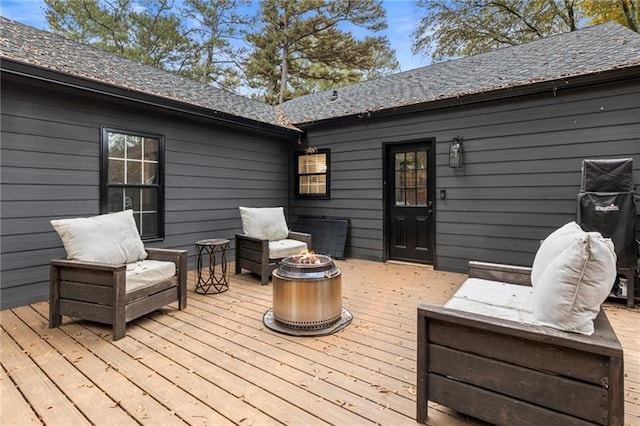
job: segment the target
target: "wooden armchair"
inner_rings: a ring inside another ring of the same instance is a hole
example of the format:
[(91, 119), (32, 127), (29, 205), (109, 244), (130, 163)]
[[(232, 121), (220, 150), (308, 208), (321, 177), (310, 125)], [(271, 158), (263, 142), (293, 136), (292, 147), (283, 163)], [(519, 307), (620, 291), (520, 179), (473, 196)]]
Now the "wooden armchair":
[(242, 268), (259, 275), (263, 286), (268, 284), (269, 278), (280, 262), (284, 257), (300, 254), (311, 248), (311, 234), (290, 231), (287, 226), (282, 207), (272, 208), (256, 208), (240, 207), (240, 211), (244, 234), (235, 234), (235, 273), (240, 275)]
[(118, 340), (126, 336), (126, 323), (176, 301), (180, 310), (187, 307), (187, 251), (152, 248), (145, 249), (137, 231), (133, 217), (129, 211), (125, 212), (86, 218), (51, 221), (62, 240), (69, 259), (50, 260), (50, 273), (49, 328), (60, 326), (63, 315), (113, 325), (113, 340)]
[(181, 250), (153, 249), (146, 248), (147, 260), (155, 260), (175, 263), (176, 274), (170, 278), (151, 284), (132, 289), (127, 289), (127, 264), (116, 265), (70, 260), (51, 260), (50, 265), (50, 299), (49, 328), (55, 328), (61, 324), (62, 315), (113, 325), (113, 340), (118, 340), (126, 336), (126, 323), (177, 301), (180, 311), (187, 307), (187, 251)]
[[(245, 269), (260, 276), (262, 285), (268, 284), (269, 279), (275, 269), (285, 256), (273, 258), (269, 256), (270, 251), (269, 247), (270, 241), (241, 234), (236, 234), (235, 239), (235, 273), (238, 274)], [(311, 234), (290, 231), (287, 237), (288, 240), (293, 240), (305, 243), (305, 247), (311, 247)]]

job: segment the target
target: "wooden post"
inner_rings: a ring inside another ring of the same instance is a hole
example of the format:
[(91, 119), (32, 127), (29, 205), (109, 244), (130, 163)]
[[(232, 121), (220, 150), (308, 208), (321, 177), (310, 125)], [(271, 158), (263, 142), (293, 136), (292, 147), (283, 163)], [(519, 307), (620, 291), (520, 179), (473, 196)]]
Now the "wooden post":
[(60, 313), (60, 272), (58, 267), (54, 265), (50, 265), (50, 285), (49, 308), (49, 328), (53, 328), (58, 327), (61, 323), (62, 317)]
[(416, 390), (417, 399), (416, 412), (416, 422), (425, 424), (428, 416), (428, 364), (427, 359), (428, 353), (428, 318), (418, 306), (417, 317), (417, 367)]

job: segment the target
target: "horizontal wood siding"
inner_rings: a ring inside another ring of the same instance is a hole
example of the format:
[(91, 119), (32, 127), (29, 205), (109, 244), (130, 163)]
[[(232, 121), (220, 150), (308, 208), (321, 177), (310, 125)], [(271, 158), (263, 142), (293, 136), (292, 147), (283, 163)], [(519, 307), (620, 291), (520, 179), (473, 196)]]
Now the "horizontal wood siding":
[(94, 215), (99, 213), (99, 143), (100, 125), (165, 135), (165, 239), (148, 246), (189, 250), (193, 263), (194, 241), (206, 238), (226, 238), (232, 241), (235, 233), (241, 231), (238, 206), (286, 206), (288, 202), (288, 163), (289, 143), (284, 137), (237, 130), (209, 121), (199, 121), (157, 110), (153, 111), (131, 104), (117, 104), (105, 99), (87, 98), (42, 87), (37, 88), (2, 79), (1, 212), (2, 258), (1, 309), (48, 298), (48, 263), (50, 259), (64, 257), (65, 253), (59, 238), (49, 223), (50, 219)]
[[(468, 259), (530, 265), (540, 241), (557, 227), (575, 218), (576, 200), (581, 180), (581, 163), (584, 158), (611, 158), (630, 157), (634, 159), (636, 192), (640, 181), (640, 80), (594, 85), (577, 89), (554, 90), (550, 87), (548, 93), (450, 108), (383, 118), (370, 118), (354, 123), (333, 123), (309, 128), (305, 145), (332, 149), (331, 200), (294, 200), (294, 215), (341, 216), (353, 219), (347, 250), (349, 256), (380, 260), (386, 258), (383, 249), (383, 193), (382, 172), (384, 143), (411, 142), (436, 138), (436, 266), (441, 269), (461, 272), (466, 271)], [(451, 170), (448, 165), (448, 145), (456, 135), (464, 138), (464, 168)], [(439, 190), (446, 190), (446, 200), (438, 199)]]

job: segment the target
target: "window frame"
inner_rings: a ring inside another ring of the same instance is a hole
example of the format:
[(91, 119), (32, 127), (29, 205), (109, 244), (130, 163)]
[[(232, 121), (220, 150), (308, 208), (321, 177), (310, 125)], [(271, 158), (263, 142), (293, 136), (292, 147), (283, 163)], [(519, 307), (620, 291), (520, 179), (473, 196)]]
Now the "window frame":
[[(295, 151), (295, 197), (298, 199), (330, 199), (331, 163), (330, 149), (327, 148), (320, 149)], [(322, 173), (299, 173), (300, 159), (305, 156), (317, 155), (320, 154), (324, 154), (326, 159), (326, 170)], [(301, 177), (306, 176), (314, 176), (312, 175), (325, 176), (325, 193), (301, 193), (300, 191)]]
[[(163, 135), (102, 125), (100, 135), (100, 148), (101, 152), (100, 167), (100, 210), (101, 214), (109, 213), (109, 188), (119, 187), (122, 188), (152, 188), (157, 190), (156, 194), (157, 228), (155, 234), (151, 236), (142, 236), (142, 229), (138, 229), (142, 240), (146, 242), (159, 241), (164, 239), (165, 235), (165, 225), (164, 221), (165, 211), (165, 163), (164, 159), (165, 141)], [(109, 172), (109, 133), (116, 133), (137, 137), (158, 139), (157, 167), (157, 180), (155, 184), (108, 184)]]

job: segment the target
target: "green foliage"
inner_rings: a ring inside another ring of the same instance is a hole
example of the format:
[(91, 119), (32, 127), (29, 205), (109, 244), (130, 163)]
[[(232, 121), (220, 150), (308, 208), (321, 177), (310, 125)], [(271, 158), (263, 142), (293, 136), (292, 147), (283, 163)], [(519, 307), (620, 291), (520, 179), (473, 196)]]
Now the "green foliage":
[(594, 23), (602, 23), (610, 21), (614, 21), (626, 26), (636, 32), (640, 32), (640, 0), (584, 0), (581, 5), (587, 17)]
[(79, 41), (92, 44), (101, 49), (115, 52), (133, 60), (164, 68), (170, 68), (179, 62), (180, 52), (187, 48), (189, 41), (184, 35), (184, 30), (177, 15), (172, 12), (173, 2), (168, 0), (142, 0), (135, 3), (141, 7), (134, 7), (133, 0), (115, 0), (110, 2), (97, 0), (45, 0), (46, 7), (45, 14), (47, 20), (54, 32)]
[[(45, 16), (53, 31), (64, 36), (119, 54), (133, 60), (175, 72), (203, 82), (234, 90), (245, 85), (259, 93), (262, 99), (274, 103), (316, 90), (334, 87), (384, 75), (398, 70), (399, 65), (386, 37), (365, 37), (359, 41), (351, 32), (338, 28), (343, 23), (374, 33), (386, 27), (386, 14), (379, 0), (266, 0), (261, 3), (261, 23), (256, 26), (256, 19), (248, 16), (250, 0), (45, 0)], [(247, 47), (247, 40), (254, 49), (251, 53)]]
[(413, 53), (431, 54), (433, 61), (440, 61), (456, 57), (476, 54), (507, 46), (516, 45), (557, 34), (575, 30), (579, 27), (615, 20), (638, 32), (639, 10), (640, 0), (417, 0), (417, 8), (420, 12), (421, 19), (413, 35)]
[(168, 70), (208, 83), (212, 83), (233, 89), (239, 85), (237, 66), (241, 61), (238, 56), (244, 53), (241, 49), (233, 50), (231, 40), (242, 37), (241, 31), (250, 19), (235, 12), (250, 0), (183, 0), (178, 8), (173, 0), (45, 0), (45, 16), (53, 31), (66, 37), (91, 44), (101, 49), (114, 52), (133, 60)]
[(261, 28), (246, 38), (255, 48), (245, 65), (249, 86), (258, 90), (257, 98), (275, 105), (288, 99), (320, 89), (337, 87), (398, 70), (399, 66), (386, 37), (366, 37), (359, 41), (352, 32), (340, 28), (340, 24), (349, 24), (374, 33), (386, 28), (386, 13), (379, 0), (353, 0), (349, 1), (335, 0), (262, 0), (261, 5)]
[(435, 62), (454, 57), (477, 54), (501, 47), (520, 44), (554, 34), (574, 30), (578, 21), (576, 0), (421, 0), (417, 0), (417, 9), (423, 12), (418, 26), (413, 35), (413, 53), (430, 53)]

